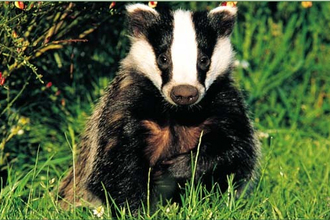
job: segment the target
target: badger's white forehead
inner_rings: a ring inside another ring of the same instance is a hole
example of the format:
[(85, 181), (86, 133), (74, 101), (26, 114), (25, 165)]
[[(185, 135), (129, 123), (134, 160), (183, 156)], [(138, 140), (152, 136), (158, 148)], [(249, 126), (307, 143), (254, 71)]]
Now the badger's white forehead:
[(173, 15), (174, 20), (173, 27), (173, 42), (171, 48), (171, 52), (173, 68), (172, 72), (173, 76), (173, 82), (180, 84), (197, 84), (197, 71), (196, 66), (198, 50), (197, 49), (198, 47), (196, 39), (196, 34), (192, 18), (191, 12), (187, 11), (177, 10)]
[[(173, 66), (172, 75), (172, 80), (171, 84), (187, 84), (195, 86), (202, 90), (200, 82), (198, 80), (197, 64), (198, 56), (198, 44), (196, 35), (196, 31), (192, 16), (192, 12), (179, 10), (173, 13), (174, 20), (173, 25), (173, 42), (171, 46), (171, 53)], [(233, 55), (232, 47), (228, 37), (223, 37), (218, 39), (211, 57), (211, 65), (209, 70), (206, 75), (204, 84), (206, 90), (209, 88), (219, 75), (223, 73), (228, 67), (232, 61)], [(222, 8), (215, 10), (223, 10)], [(212, 11), (212, 13), (216, 13), (216, 11)]]

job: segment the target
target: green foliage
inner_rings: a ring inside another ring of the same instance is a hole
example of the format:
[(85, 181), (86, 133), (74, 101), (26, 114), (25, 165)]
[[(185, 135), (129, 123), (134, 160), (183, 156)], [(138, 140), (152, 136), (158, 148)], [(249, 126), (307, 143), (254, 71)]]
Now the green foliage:
[[(42, 144), (41, 151), (46, 150), (47, 152), (62, 151), (59, 147), (64, 145), (65, 141), (63, 134), (67, 131), (68, 127), (73, 127), (75, 131), (80, 131), (84, 123), (84, 119), (90, 112), (90, 105), (99, 97), (102, 90), (92, 92), (92, 88), (98, 85), (103, 89), (111, 79), (117, 67), (113, 65), (125, 53), (125, 48), (121, 49), (119, 44), (126, 44), (127, 40), (117, 41), (123, 34), (122, 30), (123, 16), (119, 16), (121, 5), (115, 10), (109, 8), (109, 3), (61, 3), (45, 2), (26, 5), (26, 10), (22, 10), (15, 7), (13, 2), (0, 2), (2, 10), (0, 13), (1, 25), (5, 28), (0, 31), (1, 42), (0, 53), (0, 70), (6, 79), (5, 83), (0, 89), (0, 117), (3, 122), (0, 126), (0, 167), (19, 158), (22, 165), (34, 158), (37, 147)], [(116, 44), (120, 47), (116, 51)], [(109, 33), (112, 37), (108, 39)], [(58, 141), (58, 145), (53, 144)]]
[[(125, 54), (129, 45), (124, 29), (124, 3), (117, 3), (113, 9), (109, 9), (109, 3), (67, 3), (44, 2), (25, 3), (24, 10), (15, 7), (14, 2), (0, 2), (0, 71), (6, 82), (0, 88), (0, 219), (97, 219), (92, 210), (84, 208), (65, 211), (56, 206), (56, 187), (70, 165), (87, 117), (91, 114), (94, 105), (117, 70), (119, 61)], [(237, 67), (233, 75), (239, 85), (243, 90), (262, 143), (262, 158), (260, 162), (260, 176), (254, 189), (244, 197), (237, 198), (232, 186), (223, 196), (216, 186), (208, 193), (201, 184), (193, 182), (186, 185), (186, 194), (182, 195), (182, 207), (171, 203), (160, 206), (154, 214), (149, 215), (149, 207), (142, 208), (138, 217), (144, 219), (275, 219), (279, 218), (330, 219), (330, 189), (329, 184), (330, 162), (330, 113), (330, 64), (327, 57), (330, 52), (330, 2), (313, 2), (313, 7), (303, 8), (300, 2), (239, 2), (238, 21), (232, 36), (232, 41), (236, 51)], [(157, 8), (165, 6), (197, 10), (214, 8), (219, 3), (199, 2), (178, 2), (168, 3), (158, 2)], [(120, 211), (119, 219), (135, 218), (127, 208)], [(103, 218), (111, 218), (111, 211), (105, 205)]]
[[(304, 127), (321, 135), (329, 136), (329, 129), (324, 129), (325, 118), (330, 119), (326, 115), (329, 111), (329, 104), (326, 97), (329, 92), (329, 87), (325, 86), (329, 81), (328, 73), (329, 65), (324, 59), (329, 48), (328, 30), (320, 26), (319, 20), (328, 21), (327, 26), (330, 21), (328, 16), (321, 19), (315, 15), (329, 9), (329, 4), (323, 3), (314, 3), (313, 7), (306, 9), (302, 7), (297, 3), (283, 2), (279, 3), (266, 3), (246, 4), (240, 9), (248, 12), (244, 14), (243, 25), (237, 25), (233, 35), (233, 42), (236, 48), (238, 59), (247, 61), (250, 65), (246, 68), (238, 68), (237, 77), (240, 83), (249, 93), (248, 102), (252, 104), (257, 120), (262, 119), (261, 124), (270, 127), (284, 126), (292, 128)], [(264, 7), (270, 4), (275, 4), (271, 10)]]

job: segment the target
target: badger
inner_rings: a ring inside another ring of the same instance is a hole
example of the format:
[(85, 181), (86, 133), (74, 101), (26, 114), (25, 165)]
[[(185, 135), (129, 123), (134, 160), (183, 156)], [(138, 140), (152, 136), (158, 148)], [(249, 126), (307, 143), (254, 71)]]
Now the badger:
[[(163, 198), (175, 201), (180, 199), (180, 193), (184, 186), (192, 177), (208, 188), (217, 183), (222, 192), (228, 189), (228, 176), (232, 175), (238, 193), (254, 178), (259, 156), (259, 146), (252, 123), (248, 116), (248, 111), (240, 91), (236, 88), (232, 76), (234, 52), (229, 39), (236, 21), (236, 7), (220, 6), (209, 11), (163, 10), (156, 10), (143, 4), (126, 5), (129, 36), (131, 45), (128, 55), (122, 60), (117, 74), (100, 100), (88, 123), (80, 144), (81, 149), (73, 168), (63, 180), (59, 189), (60, 202), (63, 207), (82, 205), (96, 205), (104, 204), (111, 199), (118, 207), (124, 207), (128, 204), (132, 211), (137, 210), (150, 198), (153, 204)], [(194, 176), (192, 167), (196, 158)]]

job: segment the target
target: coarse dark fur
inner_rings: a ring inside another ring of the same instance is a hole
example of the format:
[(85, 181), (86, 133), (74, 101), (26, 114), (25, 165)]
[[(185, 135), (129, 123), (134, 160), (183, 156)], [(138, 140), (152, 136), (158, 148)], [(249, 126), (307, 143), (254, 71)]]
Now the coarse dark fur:
[[(150, 167), (151, 171), (150, 185), (152, 193), (151, 197), (153, 204), (158, 201), (159, 196), (179, 202), (179, 185), (184, 186), (185, 182), (190, 180), (192, 175), (191, 158), (196, 156), (196, 152), (200, 137), (203, 130), (195, 178), (210, 188), (216, 182), (224, 192), (227, 188), (227, 176), (234, 173), (234, 181), (239, 191), (254, 177), (259, 151), (258, 143), (255, 137), (255, 133), (247, 114), (247, 110), (242, 97), (231, 78), (231, 66), (223, 73), (219, 75), (209, 88), (203, 98), (194, 106), (174, 106), (166, 101), (163, 96), (150, 79), (132, 65), (123, 64), (118, 74), (101, 99), (88, 124), (81, 142), (81, 150), (74, 168), (63, 181), (59, 191), (62, 206), (67, 208), (67, 204), (81, 205), (85, 203), (101, 204), (106, 202), (106, 192), (113, 198), (117, 205), (123, 207), (128, 203), (131, 210), (136, 210), (147, 200), (148, 171)], [(200, 30), (201, 36), (197, 36), (206, 53), (212, 56), (215, 40), (203, 38), (204, 34)], [(228, 28), (232, 30), (233, 20), (226, 24), (227, 29), (215, 29), (210, 22), (204, 26), (219, 35), (229, 35)], [(146, 35), (160, 28), (156, 26), (145, 30), (149, 24), (136, 24), (144, 26), (134, 30), (135, 25), (131, 23), (131, 33), (138, 34), (133, 32), (144, 30)], [(201, 83), (205, 80), (205, 71), (199, 71)], [(162, 37), (168, 38), (163, 40), (171, 41), (169, 32)], [(169, 75), (163, 74), (163, 83), (168, 80)], [(202, 24), (195, 29), (202, 29)], [(196, 13), (195, 18), (201, 15)]]

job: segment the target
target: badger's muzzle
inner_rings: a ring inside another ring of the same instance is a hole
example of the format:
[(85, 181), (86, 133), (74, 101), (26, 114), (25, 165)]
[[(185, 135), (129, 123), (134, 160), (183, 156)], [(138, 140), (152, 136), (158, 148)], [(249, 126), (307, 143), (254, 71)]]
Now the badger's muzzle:
[(199, 96), (199, 94), (198, 89), (193, 86), (189, 85), (181, 85), (173, 87), (170, 93), (170, 96), (174, 103), (175, 103), (178, 105), (189, 105), (193, 104), (198, 100)]

